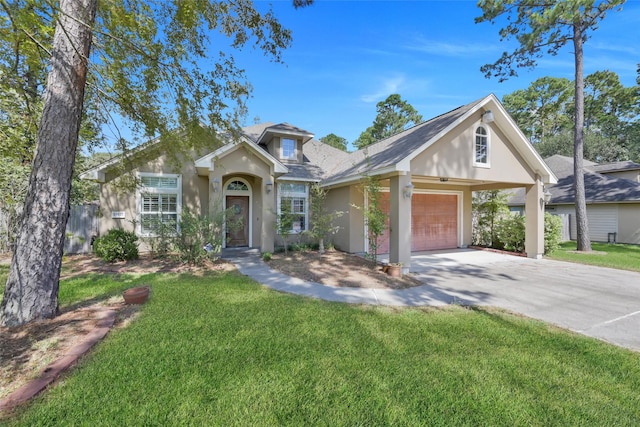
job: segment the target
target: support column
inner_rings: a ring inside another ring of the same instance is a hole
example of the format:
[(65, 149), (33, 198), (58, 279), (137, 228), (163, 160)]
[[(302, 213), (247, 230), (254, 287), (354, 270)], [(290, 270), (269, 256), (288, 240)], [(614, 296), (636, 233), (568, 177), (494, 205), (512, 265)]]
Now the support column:
[(390, 262), (395, 263), (403, 263), (402, 272), (406, 274), (409, 272), (411, 264), (411, 245), (412, 241), (411, 230), (411, 198), (404, 195), (407, 188), (411, 183), (411, 174), (405, 175), (395, 176), (390, 179), (390, 228), (389, 232), (390, 242)]
[(544, 253), (544, 212), (543, 185), (539, 176), (536, 176), (536, 184), (526, 187), (525, 214), (525, 252), (529, 258), (540, 259)]
[[(276, 229), (275, 230), (277, 208), (276, 201), (277, 185), (272, 176), (263, 179), (259, 191), (262, 191), (261, 231), (261, 252), (273, 252), (274, 250)], [(265, 186), (267, 182), (273, 183), (271, 193), (266, 193)]]

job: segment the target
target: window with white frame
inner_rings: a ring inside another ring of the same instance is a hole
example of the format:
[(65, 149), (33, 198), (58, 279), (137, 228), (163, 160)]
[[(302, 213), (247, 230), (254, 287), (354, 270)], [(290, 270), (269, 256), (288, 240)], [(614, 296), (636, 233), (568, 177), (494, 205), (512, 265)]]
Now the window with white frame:
[(475, 131), (474, 158), (474, 165), (487, 166), (489, 165), (489, 142), (488, 133), (486, 129), (482, 126), (478, 126)]
[(181, 175), (139, 174), (140, 186), (138, 190), (138, 220), (139, 226), (138, 230), (139, 234), (146, 236), (154, 236), (159, 234), (161, 227), (165, 227), (165, 231), (177, 231), (181, 208)]
[(281, 141), (282, 159), (293, 160), (297, 159), (296, 152), (296, 140), (287, 138), (282, 138)]
[(293, 183), (280, 183), (278, 186), (278, 212), (279, 216), (283, 214), (291, 214), (292, 218), (292, 228), (291, 232), (299, 233), (308, 229), (308, 185), (304, 183)]

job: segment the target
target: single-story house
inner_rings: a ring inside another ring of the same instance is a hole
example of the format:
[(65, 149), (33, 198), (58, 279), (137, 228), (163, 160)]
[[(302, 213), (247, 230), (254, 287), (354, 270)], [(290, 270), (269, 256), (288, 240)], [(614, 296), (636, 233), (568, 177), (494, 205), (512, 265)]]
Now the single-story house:
[[(587, 213), (590, 240), (597, 242), (610, 242), (640, 244), (640, 164), (629, 161), (599, 164), (584, 159), (584, 173)], [(558, 178), (558, 183), (548, 188), (552, 196), (546, 206), (547, 212), (559, 215), (569, 215), (569, 236), (572, 241), (576, 239), (575, 203), (573, 158), (559, 155), (554, 155), (544, 160)], [(513, 210), (522, 210), (524, 206), (524, 192), (516, 192), (509, 202)]]
[(114, 227), (134, 229), (140, 235), (151, 235), (153, 230), (145, 226), (149, 217), (178, 219), (183, 207), (205, 214), (220, 206), (226, 209), (232, 207), (244, 220), (241, 230), (226, 236), (224, 245), (255, 247), (264, 252), (273, 250), (278, 238), (275, 226), (277, 213), (285, 208), (298, 215), (292, 231), (299, 232), (309, 229), (309, 185), (316, 182), (327, 189), (326, 208), (345, 213), (335, 221), (341, 229), (333, 239), (335, 247), (346, 252), (357, 253), (367, 252), (367, 228), (361, 208), (369, 203), (362, 184), (365, 176), (379, 177), (384, 196), (383, 205), (390, 221), (378, 253), (389, 253), (390, 262), (402, 262), (406, 271), (410, 266), (412, 251), (465, 247), (471, 243), (472, 191), (491, 189), (524, 188), (526, 195), (526, 254), (536, 259), (543, 255), (543, 186), (556, 183), (556, 178), (495, 96), (492, 94), (424, 122), (370, 146), (352, 153), (343, 152), (317, 140), (312, 133), (286, 123), (266, 123), (245, 127), (242, 136), (208, 153), (185, 160), (179, 168), (173, 168), (160, 151), (155, 159), (140, 161), (132, 169), (141, 184), (134, 194), (122, 194), (113, 190), (112, 181), (118, 176), (112, 160), (83, 173), (83, 177), (101, 183), (101, 234)]

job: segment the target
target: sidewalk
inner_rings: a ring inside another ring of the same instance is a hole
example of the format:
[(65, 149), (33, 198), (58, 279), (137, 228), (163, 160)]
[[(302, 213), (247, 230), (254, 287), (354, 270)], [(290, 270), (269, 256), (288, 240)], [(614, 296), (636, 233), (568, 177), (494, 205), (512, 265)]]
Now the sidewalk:
[(382, 305), (393, 306), (443, 306), (455, 302), (455, 297), (441, 292), (428, 285), (399, 290), (383, 289), (353, 288), (330, 286), (291, 277), (270, 268), (263, 262), (257, 250), (230, 250), (226, 249), (221, 257), (234, 264), (241, 273), (266, 286), (278, 291), (310, 297), (324, 300), (356, 304)]

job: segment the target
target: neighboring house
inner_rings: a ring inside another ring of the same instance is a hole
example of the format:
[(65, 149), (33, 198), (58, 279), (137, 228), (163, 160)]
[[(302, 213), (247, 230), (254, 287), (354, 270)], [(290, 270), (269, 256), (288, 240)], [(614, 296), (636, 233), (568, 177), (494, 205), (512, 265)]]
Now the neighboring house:
[(244, 128), (244, 136), (205, 155), (184, 160), (181, 168), (174, 169), (163, 155), (158, 154), (154, 160), (139, 162), (134, 170), (143, 186), (135, 194), (123, 195), (113, 190), (112, 181), (118, 176), (111, 161), (84, 173), (82, 177), (102, 182), (101, 201), (102, 211), (101, 234), (114, 227), (133, 228), (132, 219), (139, 235), (151, 235), (154, 231), (146, 226), (148, 218), (177, 219), (185, 206), (198, 213), (209, 213), (218, 206), (231, 207), (244, 219), (242, 229), (226, 237), (224, 245), (257, 247), (262, 251), (273, 251), (277, 238), (275, 230), (276, 214), (284, 208), (298, 215), (292, 231), (299, 232), (309, 229), (309, 185), (316, 181), (328, 190), (326, 208), (345, 213), (335, 221), (341, 230), (332, 240), (338, 249), (353, 253), (367, 252), (366, 226), (361, 208), (368, 203), (361, 183), (366, 175), (379, 177), (384, 191), (383, 207), (388, 214), (389, 227), (382, 239), (381, 253), (387, 252), (391, 262), (402, 262), (408, 270), (412, 251), (465, 247), (471, 243), (471, 204), (473, 191), (489, 189), (526, 188), (526, 251), (529, 257), (540, 258), (543, 252), (543, 185), (556, 183), (556, 178), (493, 94), (481, 99), (429, 120), (354, 153), (346, 153), (320, 142), (309, 132), (288, 124), (265, 123)]
[[(611, 242), (640, 244), (640, 164), (628, 161), (600, 164), (584, 160), (584, 172), (587, 212), (590, 240), (598, 242)], [(558, 178), (558, 184), (549, 187), (551, 198), (545, 209), (551, 213), (561, 215), (569, 215), (569, 235), (572, 240), (576, 239), (575, 204), (573, 158), (559, 155), (554, 155), (544, 160)], [(509, 203), (513, 210), (523, 209), (524, 197), (521, 191), (516, 193)]]

